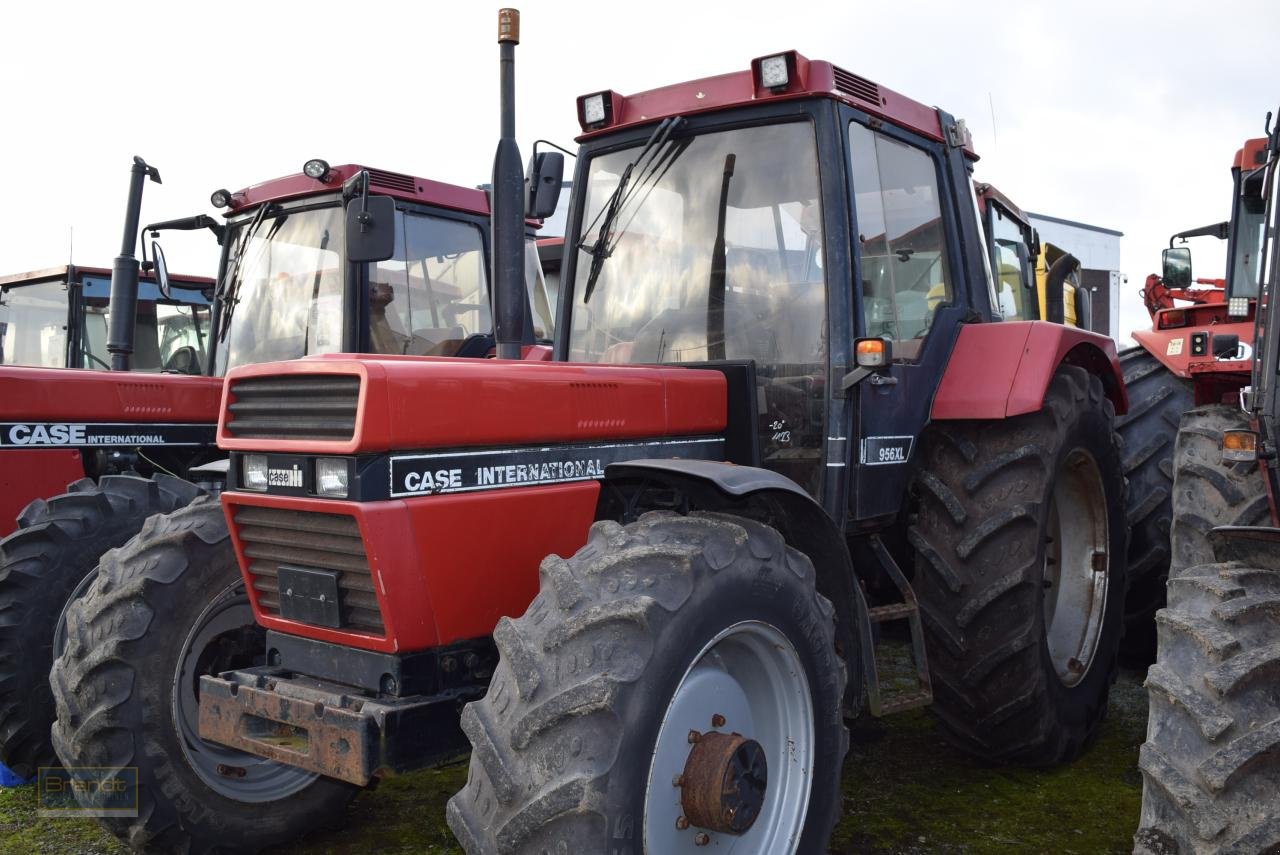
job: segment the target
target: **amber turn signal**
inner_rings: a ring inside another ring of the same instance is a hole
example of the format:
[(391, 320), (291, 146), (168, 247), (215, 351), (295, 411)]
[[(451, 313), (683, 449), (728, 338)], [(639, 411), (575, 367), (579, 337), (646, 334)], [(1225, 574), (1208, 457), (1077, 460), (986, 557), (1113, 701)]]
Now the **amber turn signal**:
[(1224, 463), (1245, 462), (1255, 461), (1257, 457), (1257, 442), (1258, 436), (1255, 432), (1247, 430), (1228, 430), (1223, 432), (1222, 447), (1222, 459)]

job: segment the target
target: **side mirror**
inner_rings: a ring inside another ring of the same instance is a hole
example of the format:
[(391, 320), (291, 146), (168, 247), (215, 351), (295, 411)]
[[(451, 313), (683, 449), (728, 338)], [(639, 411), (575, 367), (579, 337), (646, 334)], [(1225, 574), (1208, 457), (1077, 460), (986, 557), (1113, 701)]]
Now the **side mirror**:
[(154, 266), (154, 273), (159, 291), (166, 300), (172, 300), (171, 288), (167, 272), (167, 265), (164, 252), (158, 240), (152, 240), (151, 247)]
[(545, 219), (555, 212), (561, 191), (564, 166), (564, 155), (558, 152), (542, 152), (534, 155), (530, 160), (526, 176), (526, 217), (540, 219)]
[(382, 196), (351, 199), (346, 208), (346, 251), (348, 262), (376, 262), (388, 260), (395, 254), (395, 205), (392, 197)]
[(1191, 252), (1189, 248), (1183, 247), (1165, 249), (1162, 254), (1162, 281), (1167, 288), (1180, 289), (1190, 288), (1192, 281), (1192, 273)]

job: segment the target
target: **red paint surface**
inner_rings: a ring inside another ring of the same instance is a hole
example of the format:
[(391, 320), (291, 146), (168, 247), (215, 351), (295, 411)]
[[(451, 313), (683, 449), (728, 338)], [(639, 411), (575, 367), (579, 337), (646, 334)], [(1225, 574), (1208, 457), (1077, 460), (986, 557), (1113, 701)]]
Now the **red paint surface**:
[(214, 377), (116, 372), (83, 369), (0, 366), (0, 421), (59, 421), (82, 422), (107, 421), (146, 423), (213, 423), (217, 418), (222, 381)]
[[(231, 450), (293, 451), (344, 454), (393, 450), (587, 441), (719, 433), (726, 425), (727, 393), (723, 374), (707, 370), (484, 359), (478, 360), (406, 356), (333, 355), (235, 368), (229, 375), (218, 431), (218, 447)], [(354, 438), (348, 441), (236, 439), (225, 431), (225, 413), (235, 378), (292, 374), (339, 374), (362, 376)]]
[[(345, 180), (363, 169), (371, 170), (370, 192), (403, 200), (484, 215), (489, 213), (487, 196), (483, 191), (354, 164), (332, 166), (329, 177), (322, 182), (298, 173), (256, 184), (232, 194), (228, 213), (234, 213), (265, 201), (282, 201), (316, 194), (337, 192)], [(398, 179), (393, 187), (379, 182), (379, 172), (394, 176)]]
[(787, 90), (778, 94), (756, 87), (751, 62), (744, 62), (742, 70), (646, 91), (628, 96), (614, 94), (614, 123), (601, 129), (585, 132), (576, 139), (581, 142), (625, 127), (655, 122), (672, 115), (686, 116), (775, 100), (826, 97), (841, 101), (901, 127), (915, 131), (936, 141), (944, 141), (937, 110), (879, 85), (879, 104), (836, 90), (836, 67), (828, 61), (809, 60), (797, 53), (795, 78)]
[[(387, 653), (413, 651), (490, 634), (499, 617), (521, 615), (538, 590), (538, 564), (549, 554), (571, 555), (584, 543), (595, 512), (599, 486), (596, 481), (363, 503), (227, 492), (221, 496), (237, 555), (258, 622), (267, 629)], [(233, 519), (236, 506), (258, 506), (348, 514), (356, 519), (367, 551), (386, 632), (383, 637), (304, 624), (264, 614), (259, 607)]]
[(1265, 152), (1267, 140), (1265, 137), (1247, 140), (1242, 148), (1237, 151), (1234, 158), (1232, 169), (1241, 169), (1246, 172), (1251, 171), (1265, 164), (1266, 158)]
[[(1191, 356), (1191, 335), (1200, 331), (1210, 336), (1210, 347), (1213, 335), (1237, 334), (1242, 343), (1252, 344), (1254, 332), (1253, 313), (1256, 305), (1251, 302), (1250, 315), (1245, 318), (1230, 318), (1227, 313), (1227, 303), (1216, 303), (1185, 307), (1172, 310), (1186, 312), (1187, 322), (1185, 326), (1169, 329), (1158, 328), (1135, 330), (1132, 335), (1136, 342), (1146, 350), (1172, 373), (1185, 379), (1202, 372), (1219, 370), (1231, 373), (1242, 370), (1247, 374), (1250, 370), (1250, 362), (1218, 362), (1211, 355)], [(1170, 355), (1170, 346), (1173, 342), (1174, 350), (1180, 349), (1175, 340), (1181, 340), (1180, 352)], [(1157, 326), (1159, 317), (1169, 310), (1157, 313)]]
[(0, 452), (0, 537), (6, 536), (16, 529), (16, 517), (33, 499), (50, 497), (64, 493), (68, 484), (86, 476), (80, 451), (64, 449), (35, 449), (7, 450)]
[(964, 419), (1001, 419), (1036, 411), (1042, 406), (1045, 393), (1056, 369), (1063, 363), (1078, 365), (1099, 376), (1119, 415), (1127, 412), (1128, 402), (1114, 344), (1109, 338), (1095, 333), (1040, 321), (968, 324), (962, 328), (932, 405), (931, 418), (941, 420)]

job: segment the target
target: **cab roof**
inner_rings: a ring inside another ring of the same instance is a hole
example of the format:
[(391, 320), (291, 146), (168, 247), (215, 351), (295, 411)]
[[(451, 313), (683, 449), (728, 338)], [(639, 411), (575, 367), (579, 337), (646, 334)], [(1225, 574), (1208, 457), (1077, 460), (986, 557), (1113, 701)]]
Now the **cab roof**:
[(487, 195), (481, 190), (454, 185), (415, 176), (353, 164), (332, 166), (327, 176), (321, 181), (299, 173), (256, 184), (233, 193), (225, 215), (229, 216), (267, 201), (278, 202), (340, 191), (343, 182), (363, 169), (369, 170), (369, 192), (390, 196), (396, 199), (485, 216), (490, 215)]

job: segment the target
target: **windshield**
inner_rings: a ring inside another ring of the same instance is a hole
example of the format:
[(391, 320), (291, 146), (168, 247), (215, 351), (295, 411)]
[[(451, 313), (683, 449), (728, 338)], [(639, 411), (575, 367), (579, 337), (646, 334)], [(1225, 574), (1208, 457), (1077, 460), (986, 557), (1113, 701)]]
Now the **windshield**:
[(1258, 294), (1262, 244), (1265, 227), (1265, 202), (1260, 196), (1242, 195), (1237, 198), (1238, 204), (1232, 249), (1230, 288), (1228, 296), (1257, 298)]
[(303, 211), (279, 212), (233, 226), (226, 234), (232, 256), (228, 261), (229, 281), (223, 282), (224, 296), (231, 298), (223, 316), (216, 365), (218, 375), (237, 365), (301, 358), (306, 355), (339, 351), (342, 347), (343, 288), (345, 273), (343, 261), (344, 219), (342, 208), (334, 206)]
[[(591, 162), (585, 193), (584, 231), (578, 239), (570, 359), (592, 362), (684, 362), (717, 358), (756, 359), (762, 372), (772, 365), (825, 364), (824, 332), (825, 300), (816, 148), (812, 127), (805, 122), (708, 133), (671, 142), (672, 150), (659, 155), (660, 168), (634, 173), (615, 216), (601, 217), (636, 150), (622, 150), (597, 157)], [(600, 244), (599, 221), (612, 221), (592, 293), (583, 300), (593, 261), (591, 250)], [(717, 258), (717, 238), (723, 218), (723, 258)], [(713, 274), (723, 277), (721, 286), (713, 283)]]
[[(131, 371), (203, 374), (209, 346), (210, 312), (207, 299), (199, 289), (181, 287), (176, 281), (171, 286), (172, 301), (164, 299), (154, 282), (140, 281), (136, 313), (134, 351), (130, 361)], [(72, 357), (72, 367), (106, 369), (110, 364), (110, 356), (106, 345), (110, 321), (109, 278), (86, 277), (83, 285), (84, 305), (80, 339), (81, 353)]]
[(68, 289), (65, 281), (57, 281), (20, 285), (0, 290), (0, 364), (12, 364), (63, 368), (66, 364), (68, 309)]

